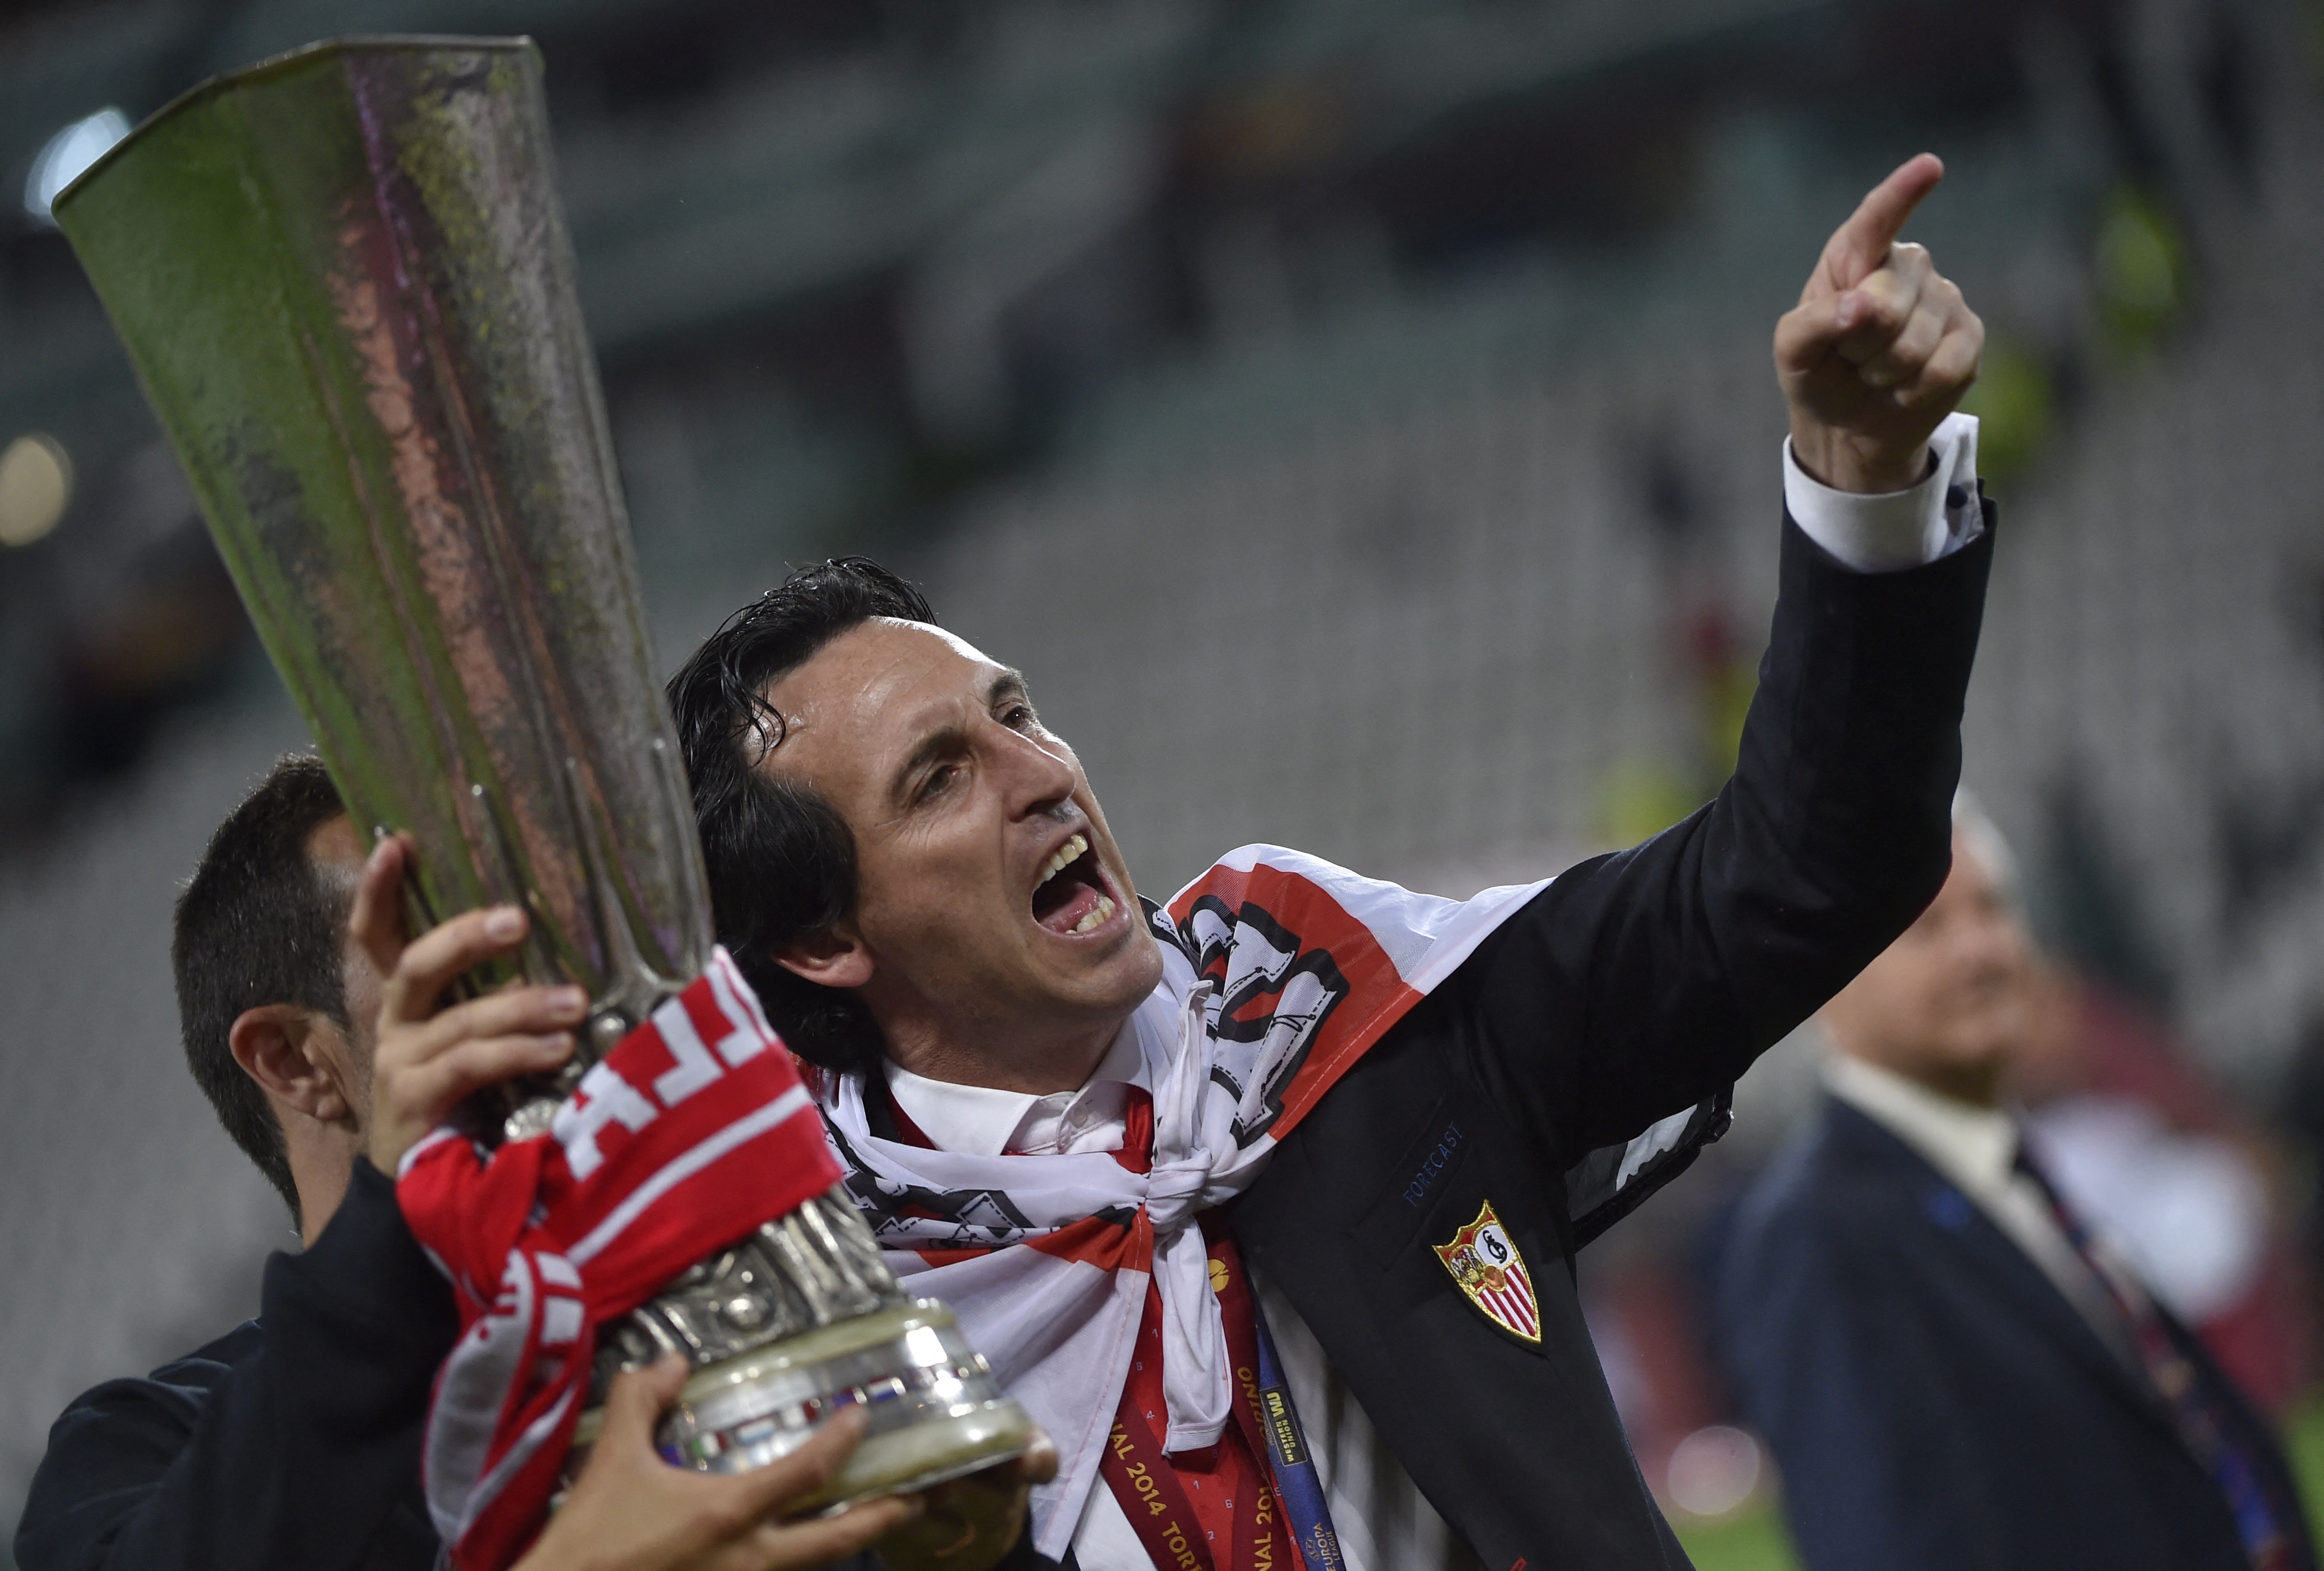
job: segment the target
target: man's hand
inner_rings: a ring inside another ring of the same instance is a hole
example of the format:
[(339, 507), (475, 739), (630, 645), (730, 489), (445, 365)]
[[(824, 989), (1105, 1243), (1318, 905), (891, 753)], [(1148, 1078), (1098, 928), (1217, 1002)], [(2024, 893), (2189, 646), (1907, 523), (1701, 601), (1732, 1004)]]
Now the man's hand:
[(799, 1450), (763, 1468), (717, 1477), (669, 1465), (654, 1449), (651, 1434), (660, 1414), (676, 1400), (688, 1373), (685, 1361), (673, 1355), (648, 1369), (617, 1375), (608, 1395), (604, 1426), (571, 1493), (514, 1571), (785, 1571), (824, 1566), (864, 1548), (923, 1509), (915, 1498), (885, 1498), (856, 1503), (831, 1516), (786, 1522), (785, 1508), (825, 1486), (862, 1437), (863, 1414), (853, 1407), (825, 1421)]
[(439, 1011), (444, 992), (466, 970), (515, 948), (527, 930), (527, 916), (520, 907), (501, 906), (464, 913), (406, 944), (401, 887), (410, 852), (407, 836), (383, 839), (364, 864), (349, 929), (382, 976), (366, 1149), (371, 1161), (392, 1178), (404, 1154), (474, 1091), (521, 1075), (553, 1072), (574, 1050), (573, 1030), (586, 1011), (586, 994), (577, 986), (513, 985)]
[(1024, 1456), (936, 1486), (918, 1496), (926, 1510), (888, 1533), (876, 1546), (890, 1571), (981, 1571), (1008, 1556), (1024, 1531), (1030, 1486), (1053, 1480), (1059, 1465), (1057, 1450), (1047, 1435), (1037, 1430)]
[(1936, 273), (1924, 247), (1895, 241), (1911, 212), (1944, 176), (1937, 157), (1923, 152), (1900, 167), (1869, 194), (1828, 242), (1795, 309), (1778, 320), (1774, 345), (1777, 374), (1789, 403), (1794, 453), (1811, 476), (1839, 490), (1875, 494), (1910, 489), (1927, 473), (1927, 439), (1976, 380), (1984, 340), (1984, 328), (1954, 284)]

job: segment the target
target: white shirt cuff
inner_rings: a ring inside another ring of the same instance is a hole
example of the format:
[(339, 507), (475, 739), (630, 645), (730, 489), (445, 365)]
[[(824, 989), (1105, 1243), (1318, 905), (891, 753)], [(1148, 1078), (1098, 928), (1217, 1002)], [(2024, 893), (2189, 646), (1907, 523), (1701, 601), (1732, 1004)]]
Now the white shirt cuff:
[(1954, 411), (1932, 433), (1930, 447), (1935, 461), (1928, 476), (1906, 492), (1869, 495), (1837, 491), (1811, 477), (1799, 465), (1787, 437), (1783, 447), (1784, 496), (1788, 513), (1803, 531), (1840, 563), (1858, 572), (1880, 573), (1928, 565), (1977, 540), (1985, 528), (1976, 478), (1977, 417)]

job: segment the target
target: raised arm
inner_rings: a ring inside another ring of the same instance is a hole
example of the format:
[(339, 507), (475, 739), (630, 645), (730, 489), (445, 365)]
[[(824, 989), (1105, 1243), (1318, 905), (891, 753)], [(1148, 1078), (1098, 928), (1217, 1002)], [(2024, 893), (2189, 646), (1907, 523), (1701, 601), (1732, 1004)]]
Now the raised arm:
[[(1711, 804), (1643, 846), (1571, 869), (1495, 936), (1455, 978), (1482, 1077), (1564, 1161), (1620, 1141), (1716, 1092), (1852, 977), (1932, 899), (1950, 864), (1950, 803), (1959, 775), (1961, 706), (1974, 653), (1991, 545), (1987, 512), (1939, 469), (1930, 440), (1975, 375), (1983, 329), (1921, 248), (1894, 242), (1905, 217), (1942, 172), (1925, 154), (1892, 173), (1829, 241), (1796, 308), (1777, 327), (1775, 360), (1792, 412), (1791, 494), (1815, 498), (1821, 516), (1784, 522), (1779, 603), (1734, 776)], [(1892, 567), (1898, 512), (1933, 522), (1908, 530), (1911, 565), (1894, 571), (1858, 571), (1868, 559)]]

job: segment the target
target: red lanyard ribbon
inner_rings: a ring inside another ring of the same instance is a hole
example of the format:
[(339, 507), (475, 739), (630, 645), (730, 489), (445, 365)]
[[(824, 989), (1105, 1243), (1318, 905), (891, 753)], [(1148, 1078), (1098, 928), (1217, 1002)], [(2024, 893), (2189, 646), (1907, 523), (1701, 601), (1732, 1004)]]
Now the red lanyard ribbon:
[(1173, 1457), (1163, 1451), (1157, 1426), (1166, 1427), (1160, 1375), (1162, 1349), (1159, 1295), (1150, 1287), (1132, 1364), (1102, 1465), (1102, 1474), (1154, 1565), (1165, 1571), (1305, 1571), (1305, 1563), (1284, 1529), (1281, 1507), (1267, 1472), (1265, 1432), (1258, 1405), (1259, 1370), (1256, 1308), (1233, 1243), (1219, 1239), (1210, 1243), (1211, 1280), (1221, 1301), (1235, 1380), (1234, 1421), (1214, 1447)]

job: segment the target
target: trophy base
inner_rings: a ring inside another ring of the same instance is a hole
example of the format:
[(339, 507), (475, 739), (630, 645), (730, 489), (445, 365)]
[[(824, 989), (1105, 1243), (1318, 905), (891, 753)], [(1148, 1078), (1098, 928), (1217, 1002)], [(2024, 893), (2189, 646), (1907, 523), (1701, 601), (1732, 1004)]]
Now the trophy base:
[[(870, 1421), (866, 1437), (828, 1486), (789, 1508), (805, 1511), (880, 1495), (912, 1492), (1020, 1456), (1031, 1441), (1032, 1423), (1019, 1405), (1001, 1394), (984, 1360), (969, 1347), (948, 1308), (932, 1300), (917, 1300), (860, 1316), (724, 1360), (695, 1372), (656, 1434), (657, 1446), (671, 1464), (713, 1474), (736, 1474), (766, 1465), (803, 1446), (821, 1421), (850, 1405), (864, 1406)], [(603, 1413), (595, 1409), (581, 1418), (567, 1476), (576, 1474), (584, 1449), (595, 1438)]]

